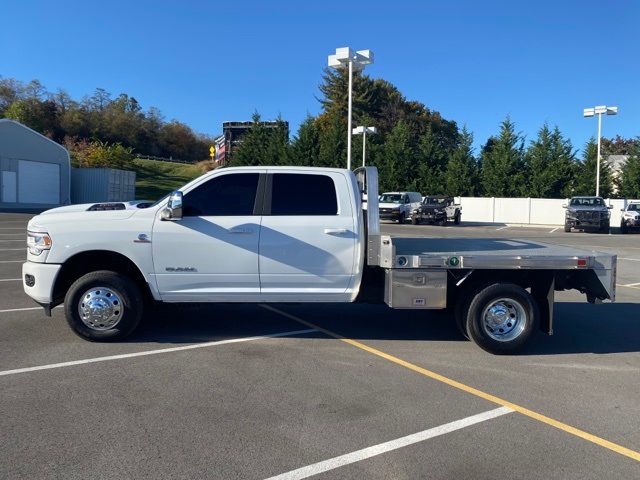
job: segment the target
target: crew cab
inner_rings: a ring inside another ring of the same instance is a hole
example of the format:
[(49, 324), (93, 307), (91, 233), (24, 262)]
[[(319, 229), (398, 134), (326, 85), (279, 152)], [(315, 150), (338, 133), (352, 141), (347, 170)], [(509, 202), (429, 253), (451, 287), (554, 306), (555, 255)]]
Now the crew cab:
[(610, 210), (612, 207), (606, 205), (603, 198), (592, 196), (584, 196), (580, 197), (572, 197), (568, 205), (562, 205), (566, 208), (565, 217), (564, 231), (568, 233), (572, 228), (581, 229), (594, 229), (601, 233), (608, 233), (610, 229)]
[(426, 196), (418, 207), (414, 209), (411, 215), (412, 224), (415, 225), (422, 223), (433, 223), (441, 225), (445, 225), (448, 220), (453, 221), (457, 226), (461, 221), (461, 212), (462, 208), (459, 204), (455, 204), (454, 198), (450, 196), (438, 195)]
[[(145, 209), (62, 211), (35, 216), (27, 226), (27, 259), (22, 268), (24, 290), (50, 314), (53, 307), (63, 303), (66, 320), (75, 333), (91, 341), (111, 341), (124, 338), (135, 330), (147, 306), (153, 302), (302, 302), (374, 302), (402, 309), (450, 309), (461, 332), (490, 353), (517, 352), (539, 329), (552, 333), (554, 290), (578, 289), (592, 302), (615, 299), (616, 256), (529, 241), (496, 239), (408, 238), (380, 234), (376, 168), (368, 167), (355, 170), (294, 167), (244, 167), (217, 169), (198, 178)], [(362, 196), (368, 196), (367, 209), (363, 208)]]
[(640, 229), (640, 202), (631, 202), (623, 209), (621, 209), (622, 214), (621, 218), (620, 231), (624, 234), (628, 232), (633, 229)]

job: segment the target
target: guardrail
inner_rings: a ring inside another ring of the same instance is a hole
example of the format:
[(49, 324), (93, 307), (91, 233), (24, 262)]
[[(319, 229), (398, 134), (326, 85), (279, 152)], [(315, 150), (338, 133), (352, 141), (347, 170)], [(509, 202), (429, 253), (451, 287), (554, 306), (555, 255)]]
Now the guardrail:
[(158, 161), (169, 162), (174, 163), (191, 164), (196, 162), (190, 161), (170, 158), (160, 157), (149, 155), (135, 155), (135, 159), (153, 160)]

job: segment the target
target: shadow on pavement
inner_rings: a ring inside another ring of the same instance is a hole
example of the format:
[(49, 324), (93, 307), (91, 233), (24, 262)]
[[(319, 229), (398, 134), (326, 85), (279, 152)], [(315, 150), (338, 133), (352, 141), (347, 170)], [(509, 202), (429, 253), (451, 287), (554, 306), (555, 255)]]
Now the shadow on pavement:
[[(308, 329), (305, 325), (253, 304), (188, 304), (184, 305), (166, 305), (151, 312), (142, 328), (126, 341), (134, 342), (170, 343), (174, 344), (212, 341)], [(422, 341), (426, 350), (430, 341), (465, 342), (448, 313), (441, 311), (393, 310), (383, 305), (352, 304), (281, 304), (274, 307), (345, 337), (360, 340)], [(520, 355), (550, 355), (584, 353), (603, 353), (640, 352), (640, 303), (620, 303), (597, 305), (567, 302), (557, 302), (555, 308), (553, 337), (539, 333)], [(327, 338), (322, 332), (311, 332), (294, 338)]]

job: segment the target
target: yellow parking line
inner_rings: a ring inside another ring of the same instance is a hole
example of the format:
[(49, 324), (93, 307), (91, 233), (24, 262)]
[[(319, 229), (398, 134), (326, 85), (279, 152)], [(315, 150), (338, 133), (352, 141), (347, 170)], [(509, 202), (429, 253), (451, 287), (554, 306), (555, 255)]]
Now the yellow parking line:
[(640, 453), (564, 423), (503, 399), (457, 381), (394, 356), (362, 343), (342, 336), (298, 317), (268, 305), (261, 305), (266, 309), (277, 313), (346, 343), (392, 362), (415, 372), (494, 403), (511, 409), (524, 415), (554, 427), (605, 448), (640, 462)]

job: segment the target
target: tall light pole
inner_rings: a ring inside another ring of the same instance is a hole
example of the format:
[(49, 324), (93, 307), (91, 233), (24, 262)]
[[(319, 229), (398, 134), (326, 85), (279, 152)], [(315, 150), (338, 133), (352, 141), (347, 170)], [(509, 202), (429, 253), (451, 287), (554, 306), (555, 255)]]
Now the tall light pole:
[(592, 117), (598, 114), (598, 126), (597, 149), (597, 161), (596, 184), (596, 196), (599, 196), (600, 178), (601, 147), (601, 139), (602, 117), (603, 114), (610, 115), (616, 115), (618, 111), (618, 106), (611, 107), (605, 106), (597, 106), (592, 108), (585, 108), (583, 111), (583, 117)]
[(363, 147), (362, 166), (365, 167), (366, 161), (366, 138), (367, 134), (376, 134), (376, 127), (358, 126), (352, 130), (353, 135), (363, 134)]
[(351, 146), (352, 124), (352, 97), (353, 73), (354, 69), (361, 70), (368, 64), (372, 64), (374, 56), (370, 50), (366, 50), (354, 51), (348, 47), (336, 48), (336, 53), (328, 56), (328, 66), (337, 69), (344, 68), (348, 68), (348, 122), (347, 131), (347, 168), (351, 170)]

